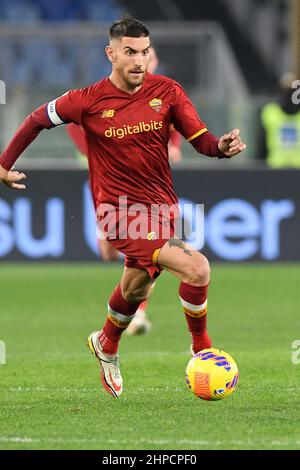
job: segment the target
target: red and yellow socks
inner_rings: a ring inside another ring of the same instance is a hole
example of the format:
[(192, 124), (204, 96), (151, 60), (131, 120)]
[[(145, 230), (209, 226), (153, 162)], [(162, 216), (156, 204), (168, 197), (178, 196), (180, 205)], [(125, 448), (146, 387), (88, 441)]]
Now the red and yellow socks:
[[(203, 349), (211, 348), (211, 341), (207, 333), (207, 299), (208, 285), (200, 287), (194, 286), (181, 282), (179, 290), (180, 299), (183, 307), (187, 322), (192, 338), (192, 346), (195, 353)], [(104, 353), (111, 355), (117, 353), (119, 342), (122, 334), (132, 321), (139, 306), (145, 306), (138, 303), (132, 304), (125, 300), (122, 294), (120, 284), (118, 284), (109, 300), (108, 307), (108, 316), (104, 326), (99, 335), (99, 340)]]
[(194, 286), (181, 282), (179, 290), (179, 294), (186, 318), (189, 330), (192, 337), (192, 344), (194, 352), (197, 353), (201, 350), (211, 347), (211, 341), (207, 333), (207, 299), (208, 285), (200, 287)]
[(100, 332), (99, 339), (101, 345), (104, 353), (111, 355), (116, 354), (121, 336), (134, 317), (135, 313), (139, 306), (139, 303), (133, 304), (126, 301), (122, 294), (120, 284), (118, 284), (109, 300), (108, 307), (108, 316), (104, 326)]

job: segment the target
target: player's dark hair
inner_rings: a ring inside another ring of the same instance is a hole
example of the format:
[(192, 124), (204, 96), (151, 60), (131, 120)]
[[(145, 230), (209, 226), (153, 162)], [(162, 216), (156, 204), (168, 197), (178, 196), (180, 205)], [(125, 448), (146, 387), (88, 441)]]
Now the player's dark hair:
[(148, 37), (150, 33), (146, 26), (140, 21), (134, 18), (129, 15), (125, 15), (119, 20), (114, 22), (110, 28), (109, 33), (109, 39), (119, 39), (123, 37), (131, 37), (135, 38), (144, 37)]

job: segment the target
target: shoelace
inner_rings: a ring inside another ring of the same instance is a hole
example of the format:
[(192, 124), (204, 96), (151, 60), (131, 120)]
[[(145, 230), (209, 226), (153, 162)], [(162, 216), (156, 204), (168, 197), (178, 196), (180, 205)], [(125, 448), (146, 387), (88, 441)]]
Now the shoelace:
[(119, 365), (119, 356), (115, 355), (117, 356), (111, 357), (110, 356), (109, 360), (105, 360), (103, 357), (101, 358), (98, 356), (100, 360), (108, 364), (112, 364), (114, 367), (114, 369), (113, 376), (117, 378), (118, 379), (120, 378)]
[(113, 358), (112, 358), (111, 362), (114, 366), (115, 370), (114, 371), (114, 375), (117, 379), (118, 378), (120, 377), (119, 368), (119, 357), (117, 356)]

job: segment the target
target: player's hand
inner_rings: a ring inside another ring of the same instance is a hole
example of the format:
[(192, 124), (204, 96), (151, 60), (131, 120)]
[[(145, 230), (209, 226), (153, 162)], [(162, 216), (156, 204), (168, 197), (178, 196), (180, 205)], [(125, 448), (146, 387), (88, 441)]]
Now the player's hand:
[(229, 133), (224, 135), (219, 139), (218, 146), (219, 150), (228, 157), (232, 157), (239, 154), (247, 148), (246, 144), (242, 142), (242, 140), (240, 136), (240, 131), (239, 129), (235, 129)]
[(21, 190), (26, 188), (27, 187), (23, 184), (19, 184), (20, 180), (26, 179), (26, 175), (17, 171), (13, 169), (9, 171), (5, 169), (0, 165), (0, 183), (1, 183), (9, 187), (9, 188)]

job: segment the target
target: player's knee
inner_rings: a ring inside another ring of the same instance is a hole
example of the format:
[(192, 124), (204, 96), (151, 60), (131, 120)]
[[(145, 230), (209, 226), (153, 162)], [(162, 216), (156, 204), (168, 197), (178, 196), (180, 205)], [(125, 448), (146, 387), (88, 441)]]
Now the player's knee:
[(202, 254), (201, 257), (195, 259), (187, 268), (183, 281), (189, 284), (202, 286), (208, 284), (210, 280), (210, 266), (208, 260)]

